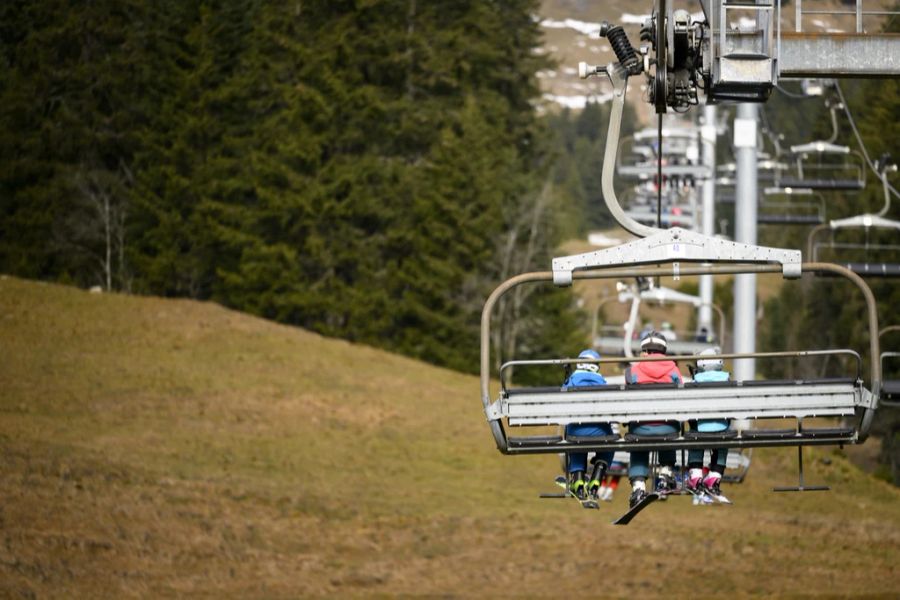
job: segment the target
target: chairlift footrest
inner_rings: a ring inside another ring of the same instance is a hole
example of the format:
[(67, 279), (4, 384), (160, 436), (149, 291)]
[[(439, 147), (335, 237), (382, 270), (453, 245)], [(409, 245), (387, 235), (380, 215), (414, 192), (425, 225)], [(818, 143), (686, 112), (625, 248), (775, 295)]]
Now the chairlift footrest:
[(679, 433), (675, 433), (660, 435), (640, 435), (631, 433), (627, 433), (624, 437), (625, 442), (642, 443), (665, 442), (678, 440), (680, 436)]
[(513, 437), (508, 437), (508, 443), (510, 447), (522, 448), (535, 447), (543, 447), (557, 445), (563, 441), (562, 437), (558, 435), (551, 435), (549, 436), (535, 436)]
[(793, 429), (748, 429), (741, 432), (741, 437), (745, 439), (760, 440), (772, 440), (793, 438), (797, 436), (797, 431)]
[(566, 440), (572, 443), (577, 444), (604, 443), (616, 442), (620, 440), (620, 436), (616, 434), (607, 434), (605, 435), (594, 436), (584, 435), (570, 435), (566, 436)]
[(707, 441), (718, 441), (734, 439), (737, 437), (737, 431), (733, 430), (726, 430), (719, 432), (711, 432), (689, 431), (684, 434), (684, 438), (688, 440)]
[(802, 437), (811, 438), (844, 437), (852, 437), (854, 433), (853, 428), (803, 428), (801, 432)]
[(796, 492), (819, 491), (830, 491), (830, 486), (787, 486), (785, 487), (777, 487), (773, 488), (773, 492)]

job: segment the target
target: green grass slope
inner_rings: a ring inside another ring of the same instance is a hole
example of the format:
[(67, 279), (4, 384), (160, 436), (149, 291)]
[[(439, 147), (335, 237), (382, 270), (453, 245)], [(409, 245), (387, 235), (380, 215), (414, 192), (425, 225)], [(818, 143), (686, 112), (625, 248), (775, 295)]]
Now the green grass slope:
[(360, 596), (364, 595), (527, 596), (599, 595), (599, 584), (607, 595), (729, 595), (897, 595), (900, 554), (900, 492), (858, 471), (835, 449), (808, 450), (808, 481), (834, 485), (831, 493), (772, 494), (769, 487), (792, 482), (796, 455), (790, 450), (757, 451), (747, 483), (727, 488), (735, 507), (694, 507), (683, 497), (652, 506), (629, 527), (612, 527), (608, 521), (625, 510), (627, 486), (600, 511), (585, 511), (569, 500), (538, 500), (538, 492), (551, 490), (558, 463), (555, 457), (505, 458), (495, 451), (480, 408), (476, 378), (196, 302), (95, 294), (3, 277), (0, 288), (0, 596), (146, 597), (191, 595), (241, 597)]

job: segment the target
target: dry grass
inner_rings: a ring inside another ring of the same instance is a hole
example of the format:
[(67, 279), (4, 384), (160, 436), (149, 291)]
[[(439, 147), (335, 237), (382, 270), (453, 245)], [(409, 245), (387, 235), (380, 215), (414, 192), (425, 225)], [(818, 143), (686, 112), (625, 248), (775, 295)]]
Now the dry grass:
[(735, 507), (696, 508), (680, 497), (651, 508), (626, 529), (608, 525), (626, 506), (625, 492), (599, 512), (582, 510), (572, 501), (537, 500), (537, 493), (552, 488), (556, 457), (506, 458), (495, 451), (481, 412), (476, 379), (385, 353), (234, 313), (211, 304), (88, 293), (4, 277), (0, 282), (0, 558), (0, 596), (125, 597), (183, 596), (250, 597), (443, 595), (448, 596), (559, 596), (597, 592), (598, 580), (610, 596), (693, 596), (700, 585), (713, 596), (781, 595), (896, 596), (900, 553), (900, 491), (862, 473), (835, 449), (808, 450), (808, 481), (832, 484), (832, 493), (772, 494), (769, 487), (791, 482), (795, 459), (792, 450), (757, 451), (747, 483), (729, 488)]

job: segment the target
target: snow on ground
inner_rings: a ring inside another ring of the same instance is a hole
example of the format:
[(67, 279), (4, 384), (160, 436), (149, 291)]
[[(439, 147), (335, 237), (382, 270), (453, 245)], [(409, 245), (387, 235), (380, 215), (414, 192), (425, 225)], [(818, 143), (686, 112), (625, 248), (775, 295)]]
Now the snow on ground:
[(558, 104), (571, 109), (583, 109), (589, 103), (605, 103), (609, 101), (613, 98), (613, 92), (605, 94), (571, 95), (561, 95), (546, 93), (542, 96), (544, 100)]
[(624, 13), (621, 17), (619, 21), (620, 24), (626, 24), (641, 25), (652, 15), (648, 14), (637, 15), (629, 13)]
[(569, 18), (562, 20), (545, 19), (540, 22), (542, 27), (557, 29), (569, 28), (577, 31), (585, 35), (590, 35), (595, 34), (600, 30), (601, 24), (597, 23), (587, 22)]

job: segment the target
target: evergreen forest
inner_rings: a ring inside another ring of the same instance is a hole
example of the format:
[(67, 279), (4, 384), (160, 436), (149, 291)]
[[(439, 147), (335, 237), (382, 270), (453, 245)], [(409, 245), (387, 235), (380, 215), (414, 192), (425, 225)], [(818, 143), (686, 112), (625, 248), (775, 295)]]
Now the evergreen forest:
[[(122, 292), (203, 299), (329, 335), (383, 347), (455, 369), (473, 371), (477, 365), (480, 310), (487, 293), (504, 277), (546, 265), (561, 235), (551, 213), (556, 201), (547, 128), (534, 109), (539, 96), (535, 73), (548, 63), (535, 50), (540, 44), (536, 1), (304, 0), (121, 1), (13, 0), (0, 5), (0, 203), (0, 272)], [(537, 291), (527, 303), (522, 295), (501, 307), (500, 320), (511, 325), (497, 346), (533, 355), (579, 343), (568, 296)]]

